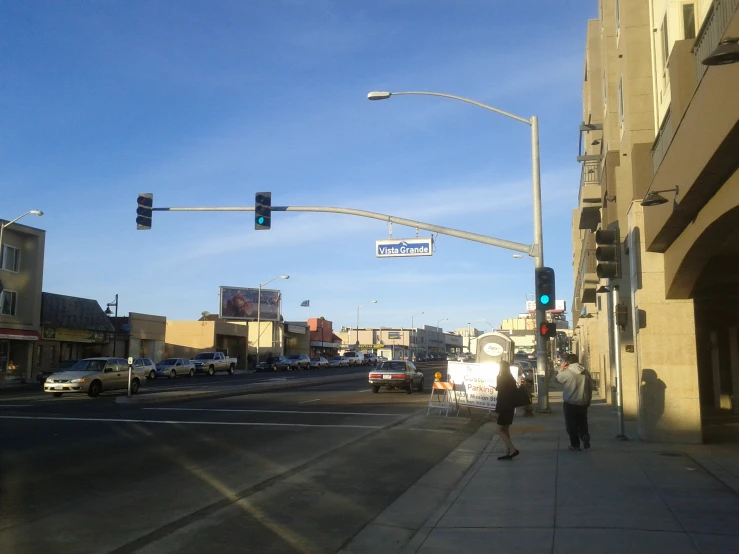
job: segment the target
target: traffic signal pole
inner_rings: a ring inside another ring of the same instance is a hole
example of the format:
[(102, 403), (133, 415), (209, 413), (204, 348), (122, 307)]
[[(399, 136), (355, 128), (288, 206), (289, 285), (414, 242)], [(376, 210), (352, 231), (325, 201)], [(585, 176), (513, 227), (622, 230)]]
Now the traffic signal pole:
[[(539, 141), (538, 116), (532, 116), (530, 120), (532, 144), (532, 167), (534, 242), (534, 254), (535, 268), (544, 268), (543, 230), (541, 194)], [(536, 338), (537, 362), (537, 376), (538, 390), (537, 394), (538, 412), (551, 413), (549, 402), (549, 375), (547, 357), (547, 338), (537, 331)], [(536, 329), (540, 330), (542, 322), (546, 321), (545, 311), (537, 309), (535, 313), (536, 323)], [(543, 378), (539, 383), (540, 375), (543, 370)]]

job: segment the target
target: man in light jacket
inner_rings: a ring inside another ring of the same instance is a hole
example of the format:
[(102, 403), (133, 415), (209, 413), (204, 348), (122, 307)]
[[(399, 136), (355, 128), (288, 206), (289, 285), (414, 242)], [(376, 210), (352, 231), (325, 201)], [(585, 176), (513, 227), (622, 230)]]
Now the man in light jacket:
[(579, 364), (577, 355), (568, 353), (556, 377), (558, 382), (564, 385), (563, 397), (564, 409), (564, 414), (567, 432), (570, 438), (569, 451), (580, 451), (580, 443), (581, 439), (585, 449), (590, 448), (590, 437), (588, 428), (587, 413), (592, 397), (592, 379), (589, 372)]

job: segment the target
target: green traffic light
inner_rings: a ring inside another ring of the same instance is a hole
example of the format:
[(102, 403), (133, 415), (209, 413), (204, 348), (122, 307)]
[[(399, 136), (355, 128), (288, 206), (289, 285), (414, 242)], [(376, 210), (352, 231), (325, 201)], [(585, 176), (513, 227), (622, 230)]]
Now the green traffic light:
[(540, 299), (541, 304), (548, 304), (550, 301), (550, 297), (547, 295), (545, 294), (541, 296)]
[(258, 219), (258, 223), (261, 225), (264, 224), (265, 218), (262, 216), (261, 215)]

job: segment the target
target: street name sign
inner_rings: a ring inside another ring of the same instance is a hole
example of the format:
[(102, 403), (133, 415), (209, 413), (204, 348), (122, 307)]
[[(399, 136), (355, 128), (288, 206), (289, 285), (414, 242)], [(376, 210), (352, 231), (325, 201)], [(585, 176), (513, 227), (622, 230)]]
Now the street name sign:
[(401, 257), (406, 257), (429, 256), (433, 255), (433, 237), (426, 238), (396, 239), (376, 240), (376, 258)]

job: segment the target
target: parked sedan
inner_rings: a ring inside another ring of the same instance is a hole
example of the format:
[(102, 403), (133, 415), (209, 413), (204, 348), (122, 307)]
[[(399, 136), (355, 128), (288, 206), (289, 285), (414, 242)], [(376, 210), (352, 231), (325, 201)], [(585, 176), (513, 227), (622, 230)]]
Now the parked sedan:
[(328, 360), (329, 367), (348, 367), (350, 364), (349, 360), (343, 356), (335, 356)]
[[(126, 389), (128, 385), (128, 365), (126, 360), (121, 358), (101, 357), (99, 358), (91, 358), (78, 361), (73, 367), (66, 371), (56, 373), (49, 377), (44, 384), (44, 391), (58, 397), (66, 393), (86, 393), (91, 397), (97, 397), (102, 391), (121, 389)], [(138, 375), (134, 374), (131, 380), (131, 394), (137, 394), (141, 381)]]
[(310, 368), (310, 358), (305, 354), (293, 354), (287, 357), (291, 363), (290, 369), (297, 370), (302, 370)]
[(78, 360), (68, 360), (60, 362), (59, 367), (40, 371), (37, 374), (37, 379), (39, 383), (43, 384), (49, 376), (53, 375), (53, 374), (68, 370), (76, 364)]
[(177, 358), (170, 358), (162, 360), (156, 364), (155, 368), (148, 373), (148, 378), (153, 379), (157, 377), (163, 377), (174, 378), (180, 375), (187, 375), (190, 377), (194, 377), (195, 373), (195, 368), (191, 361), (187, 359)]
[(264, 361), (259, 362), (256, 367), (257, 371), (270, 371), (287, 370), (291, 369), (292, 361), (287, 358), (283, 356), (270, 356)]
[(404, 389), (410, 395), (415, 387), (421, 393), (424, 389), (424, 376), (415, 366), (412, 362), (401, 360), (394, 360), (380, 363), (377, 368), (372, 370), (369, 375), (369, 382), (372, 387), (373, 393), (378, 393), (382, 386), (390, 390), (395, 389)]
[(310, 360), (310, 369), (317, 369), (329, 367), (329, 363), (327, 359), (323, 357), (311, 357)]

